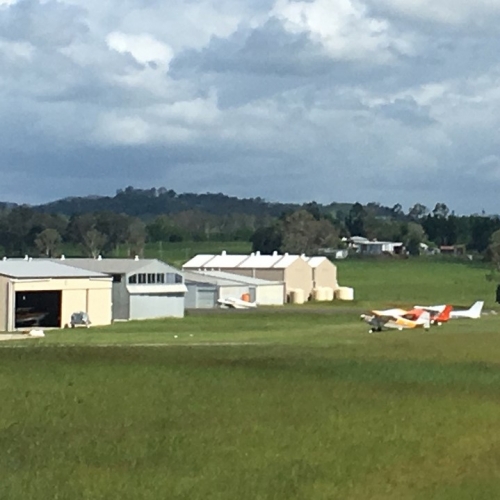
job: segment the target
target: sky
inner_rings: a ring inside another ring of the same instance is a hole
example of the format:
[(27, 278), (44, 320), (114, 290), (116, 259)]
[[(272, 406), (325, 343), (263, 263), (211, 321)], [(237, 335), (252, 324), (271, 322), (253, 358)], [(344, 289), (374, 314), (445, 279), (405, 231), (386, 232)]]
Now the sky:
[(180, 192), (209, 192), (287, 202), (378, 202), (389, 207), (399, 202), (405, 209), (418, 202), (431, 207), (442, 201), (458, 213), (500, 213), (500, 0), (167, 0), (0, 0), (0, 201), (35, 204), (69, 196), (112, 195), (123, 187), (165, 187)]

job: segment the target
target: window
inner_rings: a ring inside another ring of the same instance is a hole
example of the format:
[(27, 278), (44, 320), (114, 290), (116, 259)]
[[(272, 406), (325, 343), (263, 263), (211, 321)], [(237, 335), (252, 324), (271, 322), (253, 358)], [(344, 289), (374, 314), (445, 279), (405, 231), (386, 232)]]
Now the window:
[[(114, 274), (112, 275), (113, 281), (113, 283), (121, 283), (122, 279), (122, 275), (120, 274)], [(130, 280), (129, 281), (130, 283)]]
[(156, 274), (152, 273), (149, 273), (147, 276), (147, 280), (148, 284), (152, 284), (156, 283)]
[(163, 273), (157, 273), (156, 278), (156, 283), (160, 284), (164, 284), (165, 282), (165, 274)]
[(144, 273), (140, 273), (142, 274), (138, 274), (138, 280), (139, 284), (145, 284), (146, 282), (146, 274)]
[(128, 282), (130, 284), (137, 284), (137, 275), (131, 275), (130, 277), (129, 275)]
[(175, 273), (166, 273), (166, 283), (169, 284), (174, 284), (175, 282)]
[(175, 283), (180, 284), (178, 283), (182, 284), (183, 283), (183, 279), (182, 275), (176, 274), (175, 275)]

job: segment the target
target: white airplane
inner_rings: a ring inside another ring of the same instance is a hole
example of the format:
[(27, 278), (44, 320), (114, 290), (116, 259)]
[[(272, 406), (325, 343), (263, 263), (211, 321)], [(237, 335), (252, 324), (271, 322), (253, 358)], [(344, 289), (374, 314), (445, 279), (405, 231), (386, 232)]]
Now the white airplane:
[(257, 306), (256, 302), (251, 302), (245, 301), (241, 299), (229, 297), (225, 299), (218, 299), (217, 303), (223, 307), (237, 309), (245, 309), (256, 308)]
[[(452, 310), (450, 313), (450, 319), (466, 318), (473, 319), (477, 319), (481, 317), (481, 313), (484, 305), (484, 301), (476, 301), (469, 309), (463, 310)], [(415, 306), (416, 309), (423, 309), (428, 311), (441, 312), (445, 309), (446, 305), (440, 305), (436, 306)]]

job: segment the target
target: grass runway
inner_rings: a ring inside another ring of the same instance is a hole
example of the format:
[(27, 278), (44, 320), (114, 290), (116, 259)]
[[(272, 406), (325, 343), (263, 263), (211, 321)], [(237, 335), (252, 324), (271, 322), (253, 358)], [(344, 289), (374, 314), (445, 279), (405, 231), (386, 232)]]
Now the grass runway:
[[(500, 318), (492, 313), (478, 320), (458, 320), (430, 330), (367, 334), (367, 326), (358, 319), (359, 310), (372, 305), (385, 305), (391, 290), (401, 290), (394, 303), (401, 304), (424, 299), (425, 283), (403, 295), (402, 279), (413, 285), (436, 272), (409, 266), (406, 275), (393, 268), (372, 269), (372, 285), (386, 279), (378, 289), (357, 283), (359, 301), (351, 306), (324, 305), (228, 314), (189, 315), (185, 319), (117, 324), (108, 328), (48, 332), (45, 339), (0, 343), (0, 499), (150, 500), (159, 498), (195, 500), (412, 499), (460, 500), (500, 498)], [(426, 298), (466, 305), (491, 288), (481, 269), (465, 268), (467, 288), (456, 289), (447, 285), (462, 279), (453, 266), (441, 270), (442, 280)], [(342, 275), (352, 280), (368, 276), (363, 264), (347, 263)]]

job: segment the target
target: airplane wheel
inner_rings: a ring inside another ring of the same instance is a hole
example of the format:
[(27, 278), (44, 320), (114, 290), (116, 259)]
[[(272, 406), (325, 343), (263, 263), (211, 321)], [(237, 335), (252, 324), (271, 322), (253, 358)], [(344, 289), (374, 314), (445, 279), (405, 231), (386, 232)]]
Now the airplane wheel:
[(398, 330), (401, 331), (404, 329), (401, 327), (399, 327)]
[(369, 334), (373, 333), (373, 331), (371, 328), (368, 333), (371, 333)]
[(438, 322), (437, 325), (440, 326), (443, 324), (440, 322)]

